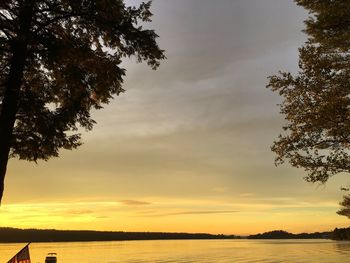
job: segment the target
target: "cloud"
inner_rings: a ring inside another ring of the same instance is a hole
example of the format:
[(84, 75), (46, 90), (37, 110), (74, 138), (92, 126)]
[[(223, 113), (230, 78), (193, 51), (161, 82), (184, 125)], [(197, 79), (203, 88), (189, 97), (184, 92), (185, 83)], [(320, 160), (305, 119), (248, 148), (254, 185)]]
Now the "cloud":
[(205, 214), (219, 214), (236, 213), (240, 211), (234, 211), (226, 210), (228, 211), (223, 210), (225, 211), (187, 211), (177, 212), (165, 214), (163, 215), (188, 215)]
[(130, 206), (137, 205), (135, 206), (140, 205), (148, 205), (152, 204), (149, 202), (134, 200), (120, 200), (119, 202), (125, 205), (132, 205)]
[(142, 212), (143, 215), (141, 216), (150, 217), (161, 217), (168, 216), (187, 215), (200, 215), (219, 214), (227, 214), (236, 213), (240, 211), (230, 210), (207, 210), (193, 211), (187, 210), (185, 211), (167, 212), (161, 213), (163, 212), (149, 212), (151, 211)]
[(301, 32), (305, 12), (292, 2), (276, 0), (256, 1), (240, 1), (222, 0), (218, 2), (207, 0), (192, 0), (190, 1), (158, 1), (153, 3), (154, 21), (153, 25), (160, 36), (160, 46), (167, 51), (168, 60), (163, 62), (160, 68), (154, 72), (139, 64), (127, 63), (128, 70), (125, 86), (127, 92), (119, 97), (103, 110), (96, 113), (96, 118), (104, 122), (104, 128), (96, 127), (94, 134), (101, 128), (101, 136), (109, 135), (150, 136), (188, 129), (206, 128), (246, 120), (277, 112), (276, 99), (265, 87), (268, 76), (287, 65), (295, 68), (297, 64), (297, 48), (305, 38)]
[(242, 197), (253, 197), (256, 195), (254, 193), (246, 192), (247, 193), (243, 193), (238, 196)]
[(94, 211), (86, 209), (73, 209), (71, 210), (67, 210), (66, 212), (67, 214), (80, 215), (90, 214), (94, 213)]

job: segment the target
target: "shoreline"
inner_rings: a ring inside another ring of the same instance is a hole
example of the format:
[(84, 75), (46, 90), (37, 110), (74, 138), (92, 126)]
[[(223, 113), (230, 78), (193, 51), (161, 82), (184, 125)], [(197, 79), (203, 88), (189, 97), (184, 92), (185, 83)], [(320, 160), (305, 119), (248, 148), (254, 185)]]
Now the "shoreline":
[(239, 239), (254, 240), (267, 239), (271, 240), (312, 239), (348, 240), (350, 240), (350, 228), (342, 229), (335, 229), (334, 231), (296, 234), (291, 233), (281, 230), (277, 230), (246, 236), (217, 234), (199, 233), (169, 232), (135, 232), (113, 231), (78, 230), (66, 230), (44, 229), (24, 229), (4, 227), (0, 227), (0, 243), (16, 243), (33, 242), (37, 243), (58, 242), (96, 242), (103, 241), (130, 241), (161, 240), (218, 240)]

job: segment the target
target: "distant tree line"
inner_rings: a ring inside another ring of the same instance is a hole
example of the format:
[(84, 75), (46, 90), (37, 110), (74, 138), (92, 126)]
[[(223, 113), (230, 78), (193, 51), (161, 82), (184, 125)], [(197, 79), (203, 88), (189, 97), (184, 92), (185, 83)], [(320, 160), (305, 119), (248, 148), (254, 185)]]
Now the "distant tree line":
[(332, 234), (332, 239), (337, 240), (350, 240), (350, 228), (335, 228), (335, 229)]
[(120, 231), (116, 232), (110, 231), (96, 231), (74, 230), (50, 230), (28, 229), (6, 228), (0, 228), (0, 242), (3, 243), (28, 242), (73, 242), (96, 241), (111, 241), (134, 240), (165, 240), (188, 239), (233, 239), (240, 238), (239, 236), (231, 235), (223, 235), (221, 234), (217, 235), (201, 233), (175, 233), (153, 232), (126, 232)]
[(331, 232), (325, 232), (305, 233), (295, 234), (291, 233), (281, 230), (273, 230), (275, 231), (266, 232), (261, 234), (261, 233), (253, 235), (248, 236), (247, 238), (250, 239), (317, 239), (330, 238), (331, 236)]
[[(220, 234), (216, 235), (204, 233), (177, 233), (155, 232), (134, 232), (112, 231), (100, 231), (78, 230), (62, 230), (46, 229), (44, 230), (38, 229), (0, 228), (0, 243), (8, 243), (41, 242), (74, 242), (97, 241), (116, 241), (139, 240), (175, 240), (206, 239), (239, 239), (244, 237), (233, 235), (226, 235)], [(254, 239), (323, 239), (346, 240), (350, 240), (350, 228), (335, 228), (334, 231), (325, 232), (305, 233), (294, 234), (281, 230), (276, 230), (247, 236), (243, 238)]]

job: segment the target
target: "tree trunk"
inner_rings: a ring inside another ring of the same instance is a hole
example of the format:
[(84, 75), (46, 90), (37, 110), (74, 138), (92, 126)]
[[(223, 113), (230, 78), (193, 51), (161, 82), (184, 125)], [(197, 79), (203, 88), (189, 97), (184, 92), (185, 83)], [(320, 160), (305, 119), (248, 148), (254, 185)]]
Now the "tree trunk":
[(27, 0), (22, 5), (19, 15), (19, 30), (15, 39), (12, 41), (11, 48), (12, 55), (9, 74), (5, 86), (5, 91), (2, 103), (2, 108), (0, 114), (0, 205), (2, 199), (4, 188), (4, 182), (10, 150), (12, 145), (12, 139), (13, 131), (16, 119), (16, 115), (18, 108), (20, 89), (22, 84), (27, 52), (28, 40), (30, 36), (30, 27), (33, 15), (33, 0)]

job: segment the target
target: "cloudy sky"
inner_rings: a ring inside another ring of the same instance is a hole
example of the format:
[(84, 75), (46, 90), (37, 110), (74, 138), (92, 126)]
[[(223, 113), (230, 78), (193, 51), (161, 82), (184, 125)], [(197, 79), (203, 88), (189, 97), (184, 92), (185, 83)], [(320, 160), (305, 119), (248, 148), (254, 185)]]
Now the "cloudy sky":
[[(60, 158), (36, 164), (15, 160), (10, 161), (3, 204), (0, 211), (0, 226), (70, 229), (84, 229), (138, 231), (176, 231), (245, 234), (276, 229), (284, 229), (293, 232), (328, 230), (348, 225), (348, 220), (335, 214), (341, 197), (340, 186), (349, 184), (346, 176), (336, 176), (323, 186), (303, 182), (304, 171), (287, 166), (275, 167), (270, 146), (281, 130), (284, 120), (279, 114), (278, 103), (281, 99), (266, 88), (268, 76), (280, 70), (297, 71), (297, 50), (305, 40), (305, 35), (301, 32), (307, 13), (290, 0), (153, 0), (153, 22), (147, 26), (157, 31), (161, 48), (166, 50), (167, 59), (156, 72), (132, 59), (123, 63), (127, 70), (125, 92), (102, 110), (93, 114), (98, 123), (92, 132), (84, 135), (84, 145), (74, 152), (62, 151)], [(135, 5), (140, 2), (129, 0), (128, 4)]]

